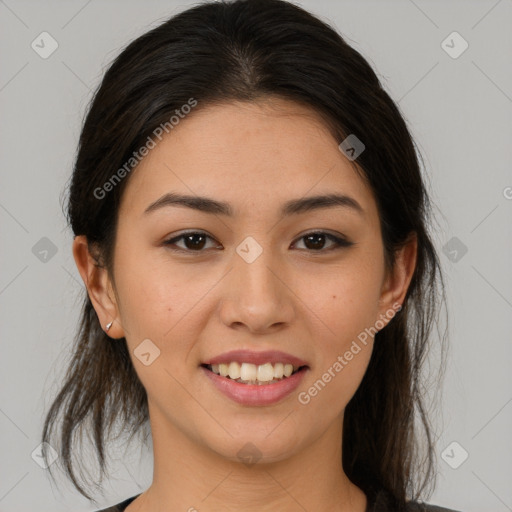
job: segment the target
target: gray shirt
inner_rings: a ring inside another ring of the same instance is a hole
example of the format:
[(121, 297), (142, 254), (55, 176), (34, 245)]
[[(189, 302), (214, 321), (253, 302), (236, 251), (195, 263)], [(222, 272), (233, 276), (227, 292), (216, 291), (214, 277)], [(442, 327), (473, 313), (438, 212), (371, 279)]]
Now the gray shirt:
[[(393, 504), (393, 500), (389, 493), (380, 490), (378, 493), (368, 496), (368, 504), (366, 512), (460, 512), (458, 511), (424, 503), (416, 502), (408, 502), (405, 509), (399, 511), (397, 506)], [(135, 500), (140, 494), (138, 494), (118, 504), (96, 512), (123, 512), (131, 502)]]

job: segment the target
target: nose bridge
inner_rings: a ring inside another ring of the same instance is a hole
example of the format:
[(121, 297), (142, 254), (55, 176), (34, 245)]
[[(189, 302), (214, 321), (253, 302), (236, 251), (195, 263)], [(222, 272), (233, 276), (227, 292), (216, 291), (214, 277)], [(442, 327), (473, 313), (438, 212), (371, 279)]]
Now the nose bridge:
[(264, 248), (253, 236), (248, 236), (236, 247), (235, 266), (234, 270), (242, 288), (248, 292), (249, 297), (266, 299), (267, 303), (276, 300), (276, 293), (279, 293), (275, 275), (276, 271), (271, 271), (273, 265), (275, 266), (276, 262), (271, 249), (267, 246)]
[(287, 288), (281, 281), (275, 257), (269, 247), (264, 247), (253, 237), (249, 236), (236, 247), (236, 251), (233, 255), (233, 266), (229, 283), (224, 300), (225, 307), (224, 311), (225, 315), (224, 320), (229, 323), (236, 322), (245, 324), (252, 330), (261, 330), (276, 324), (290, 321), (290, 314), (292, 309), (287, 296)]

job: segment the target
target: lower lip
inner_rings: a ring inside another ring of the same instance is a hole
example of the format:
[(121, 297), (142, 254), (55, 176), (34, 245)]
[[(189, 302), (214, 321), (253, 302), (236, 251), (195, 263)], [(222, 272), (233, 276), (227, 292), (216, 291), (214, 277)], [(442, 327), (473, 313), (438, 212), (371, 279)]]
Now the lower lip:
[(228, 378), (218, 375), (204, 367), (200, 367), (219, 391), (234, 401), (243, 405), (258, 406), (263, 406), (276, 403), (283, 399), (297, 388), (304, 376), (308, 368), (304, 367), (289, 377), (285, 378), (278, 382), (270, 384), (256, 385), (246, 384), (240, 383)]

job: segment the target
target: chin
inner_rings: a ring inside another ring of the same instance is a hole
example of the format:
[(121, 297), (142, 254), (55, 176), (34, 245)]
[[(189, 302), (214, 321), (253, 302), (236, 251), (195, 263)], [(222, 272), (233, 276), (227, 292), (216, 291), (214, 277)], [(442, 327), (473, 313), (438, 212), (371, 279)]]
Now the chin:
[(289, 458), (299, 451), (306, 440), (302, 437), (297, 438), (297, 429), (294, 424), (291, 428), (283, 428), (283, 424), (279, 425), (280, 420), (267, 421), (267, 427), (263, 429), (252, 421), (251, 427), (241, 421), (236, 429), (233, 428), (229, 430), (230, 435), (226, 433), (219, 438), (213, 439), (208, 435), (202, 441), (217, 454), (229, 461), (243, 463), (249, 466), (256, 464), (280, 462)]

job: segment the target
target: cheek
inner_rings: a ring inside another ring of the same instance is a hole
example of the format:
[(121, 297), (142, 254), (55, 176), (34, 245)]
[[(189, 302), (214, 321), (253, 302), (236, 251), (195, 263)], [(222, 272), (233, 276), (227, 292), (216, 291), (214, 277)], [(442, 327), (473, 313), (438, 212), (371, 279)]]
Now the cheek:
[(381, 274), (378, 265), (367, 265), (363, 258), (357, 257), (323, 273), (316, 273), (314, 279), (315, 286), (311, 286), (311, 278), (303, 280), (298, 291), (310, 310), (310, 314), (317, 315), (326, 328), (326, 333), (336, 346), (341, 350), (343, 344), (355, 337), (363, 330), (373, 324), (378, 314)]
[(374, 333), (371, 328), (376, 310), (369, 305), (372, 298), (372, 293), (361, 293), (360, 287), (346, 287), (341, 291), (333, 291), (325, 298), (323, 310), (320, 316), (323, 324), (327, 326), (318, 337), (316, 341), (317, 352), (316, 365), (299, 401), (302, 405), (315, 401), (315, 407), (322, 411), (330, 411), (325, 419), (332, 419), (344, 409), (354, 395), (364, 376), (372, 354)]
[[(148, 252), (140, 250), (137, 244), (124, 244), (120, 241), (116, 249), (115, 270), (116, 284), (119, 300), (119, 311), (127, 342), (134, 347), (144, 339), (157, 339), (161, 337), (161, 330), (168, 330), (177, 294), (167, 286), (169, 278), (165, 276), (163, 267), (157, 268), (148, 257)], [(160, 331), (156, 328), (160, 326)]]
[(335, 269), (331, 269), (328, 275), (316, 275), (315, 288), (304, 284), (301, 293), (307, 304), (308, 318), (317, 325), (317, 364), (309, 384), (313, 385), (306, 391), (311, 397), (322, 395), (318, 402), (324, 405), (335, 404), (344, 407), (356, 391), (364, 375), (372, 353), (375, 320), (378, 316), (378, 303), (380, 288), (380, 267), (368, 265), (362, 257)]
[(161, 352), (159, 360), (176, 368), (176, 361), (185, 360), (203, 325), (205, 295), (215, 284), (217, 277), (210, 272), (194, 270), (191, 265), (187, 268), (172, 263), (164, 258), (149, 257), (149, 251), (145, 252), (134, 250), (125, 250), (117, 262), (116, 282), (120, 299), (119, 306), (122, 324), (125, 330), (125, 336), (132, 352), (145, 339), (151, 339)]

